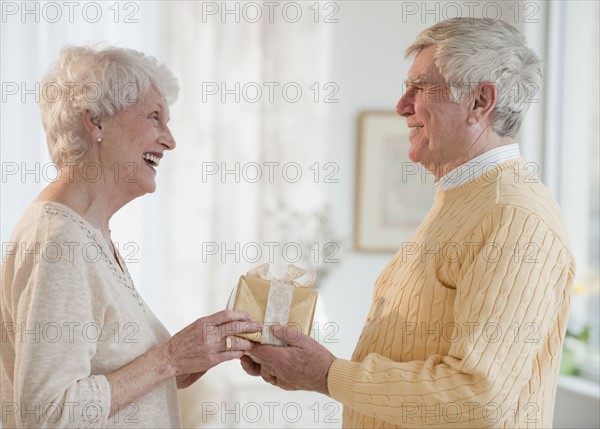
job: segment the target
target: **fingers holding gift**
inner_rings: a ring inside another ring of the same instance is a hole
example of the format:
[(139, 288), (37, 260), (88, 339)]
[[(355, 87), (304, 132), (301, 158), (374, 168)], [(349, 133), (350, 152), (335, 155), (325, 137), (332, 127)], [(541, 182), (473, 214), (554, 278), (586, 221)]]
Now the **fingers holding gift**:
[(224, 361), (239, 358), (247, 351), (252, 349), (253, 345), (250, 341), (230, 335), (242, 332), (253, 332), (261, 329), (260, 325), (251, 322), (247, 314), (235, 311), (225, 310), (197, 320), (173, 336), (163, 347), (162, 353), (165, 361), (176, 369), (176, 375), (200, 372), (205, 371)]
[[(242, 357), (244, 352), (250, 351), (254, 348), (254, 343), (248, 340), (238, 337), (232, 336), (228, 336), (223, 339), (222, 344), (220, 349), (220, 353), (225, 354), (228, 359), (238, 358)], [(235, 357), (230, 357), (229, 353), (235, 353)]]
[(275, 370), (269, 369), (263, 364), (261, 367), (261, 372), (260, 374), (263, 379), (268, 383), (276, 386), (277, 384), (277, 380), (274, 371)]
[(296, 387), (288, 383), (283, 379), (278, 377), (274, 369), (268, 369), (263, 365), (261, 372), (261, 375), (264, 380), (270, 384), (285, 390), (297, 390)]
[(245, 355), (240, 358), (241, 365), (245, 372), (250, 375), (253, 376), (257, 376), (261, 375), (261, 365), (253, 361), (249, 356)]
[(277, 338), (285, 341), (289, 345), (300, 346), (307, 340), (314, 341), (310, 336), (303, 334), (296, 326), (292, 325), (281, 325), (276, 324), (269, 326), (269, 334)]
[(277, 377), (275, 370), (271, 368), (266, 364), (261, 365), (254, 362), (252, 362), (251, 369), (253, 373), (258, 369), (258, 374), (268, 383), (285, 390), (296, 390), (296, 387), (288, 383), (284, 380)]
[(219, 357), (220, 361), (240, 358), (244, 352), (252, 350), (254, 344), (246, 339), (235, 336), (237, 334), (261, 331), (262, 327), (259, 323), (251, 322), (247, 314), (235, 311), (225, 310), (207, 318), (199, 319), (204, 340), (204, 343), (211, 351), (222, 354)]
[(250, 322), (250, 317), (247, 313), (239, 311), (231, 310), (223, 310), (209, 316), (199, 319), (217, 325), (222, 325), (231, 322), (239, 321), (244, 322)]
[(260, 359), (269, 369), (268, 373), (264, 367), (261, 374), (265, 380), (272, 383), (275, 376), (277, 385), (294, 386), (299, 389), (315, 391), (328, 394), (327, 380), (328, 370), (335, 358), (328, 350), (309, 336), (302, 334), (290, 327), (272, 327), (271, 331), (274, 336), (284, 340), (288, 343), (287, 347), (256, 344), (251, 353)]
[(202, 333), (204, 342), (208, 344), (214, 343), (218, 343), (223, 346), (221, 351), (240, 350), (247, 350), (250, 343), (239, 338), (231, 338), (229, 337), (242, 333), (256, 332), (262, 330), (262, 325), (251, 321), (249, 315), (245, 313), (231, 310), (225, 310), (207, 317), (199, 319), (195, 322)]
[(241, 351), (243, 352), (252, 350), (253, 346), (252, 342), (246, 339), (236, 336), (237, 334), (257, 332), (262, 331), (262, 325), (256, 322), (244, 321), (243, 322), (237, 321), (233, 321), (219, 326), (222, 337), (224, 334), (224, 345), (223, 352), (237, 351)]
[(296, 390), (296, 387), (292, 385), (287, 383), (282, 379), (278, 379), (274, 369), (268, 367), (268, 365), (262, 365), (254, 360), (250, 357), (246, 355), (243, 355), (240, 360), (242, 367), (246, 373), (252, 376), (261, 376), (267, 382), (281, 388), (285, 390)]
[(262, 330), (262, 324), (248, 320), (244, 320), (242, 321), (234, 321), (226, 323), (219, 325), (219, 330), (220, 328), (224, 335), (229, 336), (238, 334), (258, 332)]

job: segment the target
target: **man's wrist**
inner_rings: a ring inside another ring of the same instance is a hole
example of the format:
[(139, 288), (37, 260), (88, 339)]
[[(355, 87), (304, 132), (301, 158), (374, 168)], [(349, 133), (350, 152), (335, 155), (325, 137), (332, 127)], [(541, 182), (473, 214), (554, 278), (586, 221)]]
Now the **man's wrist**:
[(320, 387), (319, 392), (329, 396), (329, 389), (328, 384), (329, 372), (331, 367), (333, 363), (336, 359), (334, 355), (331, 360), (330, 360), (323, 377), (322, 378), (322, 382)]

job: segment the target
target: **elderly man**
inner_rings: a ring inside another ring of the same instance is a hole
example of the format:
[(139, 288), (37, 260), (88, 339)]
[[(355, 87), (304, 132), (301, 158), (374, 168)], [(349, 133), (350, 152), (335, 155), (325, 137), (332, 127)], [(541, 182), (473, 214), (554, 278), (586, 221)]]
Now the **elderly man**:
[[(244, 357), (241, 363), (247, 372), (283, 388), (311, 390), (325, 394), (344, 404), (344, 426), (353, 428), (392, 427), (551, 427), (557, 379), (574, 275), (574, 263), (559, 208), (546, 188), (529, 171), (514, 140), (527, 110), (527, 92), (539, 87), (541, 77), (539, 61), (518, 31), (502, 21), (459, 18), (439, 23), (423, 31), (405, 53), (415, 57), (406, 82), (407, 89), (395, 108), (410, 128), (410, 158), (435, 174), (437, 190), (433, 206), (409, 242), (405, 242), (376, 282), (372, 306), (351, 361), (339, 359), (306, 335), (289, 335), (287, 347), (259, 345), (251, 352), (261, 360), (263, 367)], [(273, 329), (273, 334), (284, 339), (291, 330)]]

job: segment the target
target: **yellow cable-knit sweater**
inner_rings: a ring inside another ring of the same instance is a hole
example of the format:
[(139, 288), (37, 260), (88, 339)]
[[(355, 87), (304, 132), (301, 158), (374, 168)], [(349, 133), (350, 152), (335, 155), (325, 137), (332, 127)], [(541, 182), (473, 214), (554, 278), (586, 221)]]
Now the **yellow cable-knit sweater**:
[(336, 359), (329, 370), (328, 383), (331, 396), (344, 404), (344, 426), (354, 428), (393, 427), (496, 427), (551, 428), (559, 366), (569, 307), (569, 296), (574, 280), (574, 263), (559, 207), (544, 186), (531, 173), (521, 158), (504, 163), (466, 184), (450, 190), (437, 192), (432, 208), (410, 241), (403, 245), (377, 280), (371, 308), (352, 360)]

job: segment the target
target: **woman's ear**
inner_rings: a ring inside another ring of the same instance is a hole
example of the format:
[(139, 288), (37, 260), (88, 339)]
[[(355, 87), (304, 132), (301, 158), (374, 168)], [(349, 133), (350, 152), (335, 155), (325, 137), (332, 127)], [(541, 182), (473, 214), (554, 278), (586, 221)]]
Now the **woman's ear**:
[(468, 120), (469, 123), (474, 124), (482, 121), (489, 116), (490, 118), (497, 101), (497, 90), (496, 85), (492, 82), (483, 82), (473, 91), (472, 108)]
[(86, 134), (92, 139), (97, 141), (102, 138), (102, 129), (101, 122), (99, 117), (92, 117), (91, 111), (87, 110), (84, 113), (82, 121), (83, 123), (83, 128)]

